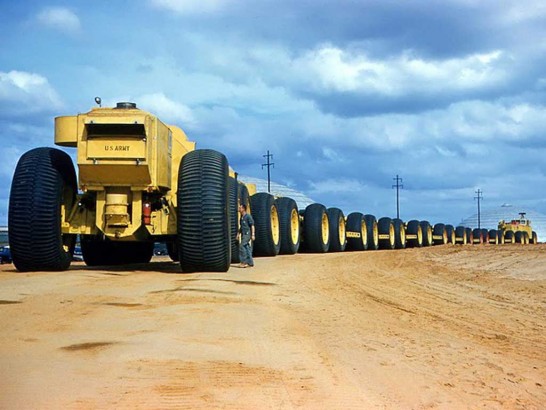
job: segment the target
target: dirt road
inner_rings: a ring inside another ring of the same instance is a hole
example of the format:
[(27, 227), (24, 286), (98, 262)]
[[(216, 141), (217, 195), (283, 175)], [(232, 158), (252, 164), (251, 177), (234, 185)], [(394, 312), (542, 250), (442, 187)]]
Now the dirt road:
[(421, 409), (438, 408), (537, 409), (546, 407), (546, 245), (526, 246), (515, 245), (487, 246), (447, 246), (409, 250), (315, 255), (300, 255), (258, 259), (255, 269), (231, 269), (227, 274), (177, 274), (179, 266), (164, 259), (129, 269), (90, 269), (78, 262), (67, 272), (17, 273), (10, 264), (0, 267), (0, 409), (74, 408), (79, 409), (112, 408), (271, 409)]

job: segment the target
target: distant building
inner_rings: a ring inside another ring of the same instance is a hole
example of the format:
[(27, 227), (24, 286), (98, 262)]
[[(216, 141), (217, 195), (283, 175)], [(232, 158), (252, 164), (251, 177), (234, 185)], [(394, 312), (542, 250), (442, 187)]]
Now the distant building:
[[(525, 217), (531, 221), (531, 225), (534, 231), (537, 233), (539, 242), (546, 242), (546, 215), (538, 212), (509, 204), (504, 204), (499, 207), (487, 209), (483, 209), (480, 213), (480, 224), (481, 228), (492, 229), (496, 229), (500, 220), (509, 221), (513, 219), (519, 219), (519, 213), (523, 212), (527, 213)], [(463, 220), (459, 225), (467, 227), (476, 228), (478, 227), (478, 215), (477, 213)]]
[[(305, 209), (309, 205), (315, 202), (311, 199), (302, 193), (291, 188), (287, 186), (279, 184), (275, 182), (271, 181), (270, 185), (271, 187), (271, 194), (275, 196), (284, 197), (289, 197), (295, 200), (299, 209)], [(255, 184), (258, 192), (267, 192), (268, 188), (268, 184), (267, 180), (239, 175), (238, 178), (242, 182)]]

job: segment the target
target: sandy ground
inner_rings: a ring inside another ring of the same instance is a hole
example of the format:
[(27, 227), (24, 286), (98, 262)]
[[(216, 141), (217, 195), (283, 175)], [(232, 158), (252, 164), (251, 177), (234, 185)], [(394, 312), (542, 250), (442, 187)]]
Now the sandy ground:
[(193, 409), (421, 409), (438, 408), (537, 409), (546, 407), (546, 245), (479, 246), (447, 246), (396, 251), (287, 256), (257, 259), (255, 269), (232, 269), (227, 273), (178, 274), (178, 266), (166, 259), (128, 268), (87, 269), (83, 263), (75, 263), (67, 273), (17, 273), (11, 264), (0, 266), (0, 409), (188, 408)]

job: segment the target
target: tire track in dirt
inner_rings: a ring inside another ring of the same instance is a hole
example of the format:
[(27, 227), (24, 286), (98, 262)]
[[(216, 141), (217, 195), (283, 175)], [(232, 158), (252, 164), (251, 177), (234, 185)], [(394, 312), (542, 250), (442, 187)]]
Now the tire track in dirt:
[[(535, 398), (525, 403), (532, 408), (538, 404), (544, 393), (540, 389), (542, 375), (539, 370), (544, 364), (544, 357), (539, 347), (544, 333), (544, 314), (535, 315), (537, 308), (535, 299), (529, 300), (529, 307), (520, 308), (510, 294), (502, 297), (502, 302), (492, 300), (490, 291), (469, 288), (464, 281), (460, 283), (460, 271), (453, 279), (449, 279), (454, 270), (427, 260), (412, 261), (411, 252), (386, 262), (387, 269), (382, 271), (380, 267), (384, 255), (379, 254), (354, 256), (364, 262), (352, 262), (352, 257), (343, 256), (343, 265), (348, 267), (342, 274), (331, 281), (331, 275), (323, 275), (318, 280), (320, 285), (312, 288), (307, 286), (310, 293), (316, 292), (341, 309), (349, 305), (362, 307), (362, 300), (368, 300), (364, 305), (367, 314), (383, 310), (398, 318), (393, 320), (377, 313), (385, 323), (383, 330), (387, 336), (398, 336), (404, 340), (404, 326), (399, 330), (394, 330), (389, 326), (390, 320), (400, 325), (411, 323), (410, 330), (427, 328), (444, 335), (446, 341), (429, 348), (429, 359), (421, 353), (414, 354), (434, 369), (443, 366), (456, 368), (461, 365), (458, 360), (442, 359), (448, 363), (438, 363), (438, 354), (448, 347), (455, 357), (467, 356), (465, 368), (472, 369), (473, 376), (461, 381), (470, 389), (488, 390), (492, 397), (498, 397), (498, 388), (487, 388), (499, 376), (504, 390), (510, 391), (509, 384), (524, 385), (530, 390), (529, 395)], [(505, 369), (495, 364), (503, 354), (509, 354), (515, 363)], [(475, 371), (483, 366), (488, 377), (482, 378)], [(464, 272), (465, 281), (472, 281), (473, 272)], [(457, 373), (444, 372), (446, 380), (451, 380)], [(454, 386), (453, 381), (445, 381), (444, 387), (451, 390)], [(418, 267), (422, 264), (427, 264), (428, 273), (423, 273)], [(480, 346), (478, 354), (472, 351), (476, 345)], [(410, 344), (401, 343), (410, 347), (416, 340), (410, 338)], [(347, 325), (357, 322), (357, 314)], [(531, 373), (526, 377), (522, 376), (529, 368)], [(526, 363), (530, 360), (537, 365), (530, 366)], [(383, 347), (393, 347), (386, 342)], [(351, 313), (345, 308), (345, 316)], [(315, 273), (318, 267), (311, 267)], [(438, 271), (443, 272), (438, 279)], [(454, 341), (462, 346), (455, 346)]]

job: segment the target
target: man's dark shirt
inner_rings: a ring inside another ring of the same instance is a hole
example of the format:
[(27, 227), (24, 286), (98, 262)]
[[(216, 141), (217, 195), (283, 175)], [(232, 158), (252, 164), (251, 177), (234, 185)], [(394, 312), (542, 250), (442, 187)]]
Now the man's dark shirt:
[(244, 244), (249, 243), (251, 239), (251, 228), (254, 224), (254, 220), (250, 214), (246, 213), (245, 215), (241, 216), (240, 221), (241, 243)]

